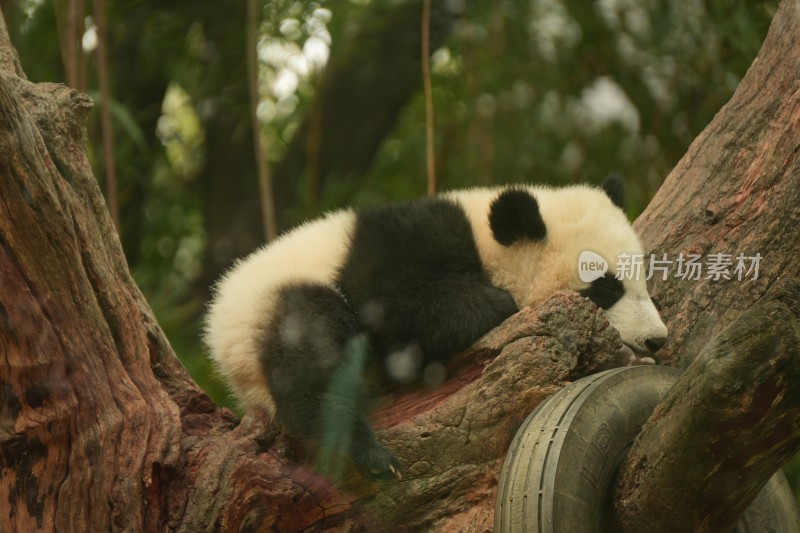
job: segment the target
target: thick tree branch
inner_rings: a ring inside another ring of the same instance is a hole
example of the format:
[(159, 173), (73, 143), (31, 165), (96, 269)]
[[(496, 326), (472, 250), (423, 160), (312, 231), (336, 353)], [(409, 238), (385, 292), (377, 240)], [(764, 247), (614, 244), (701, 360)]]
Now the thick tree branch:
[(770, 477), (800, 449), (800, 391), (794, 384), (800, 382), (800, 281), (784, 284), (726, 328), (698, 356), (659, 406), (640, 434), (622, 466), (617, 507), (619, 531), (632, 533), (644, 531), (655, 533), (679, 531), (712, 532), (731, 531), (742, 513)]
[(0, 70), (14, 73), (18, 78), (26, 79), (25, 75), (21, 67), (16, 49), (12, 46), (4, 17), (0, 17)]
[[(800, 277), (800, 263), (796, 251), (800, 245), (800, 180), (796, 179), (800, 163), (800, 89), (796, 71), (800, 60), (800, 6), (796, 0), (785, 0), (780, 6), (760, 52), (733, 97), (695, 141), (635, 225), (648, 249), (657, 254), (666, 253), (671, 260), (694, 253), (706, 260), (713, 254), (761, 256), (758, 277), (712, 279), (706, 271), (697, 279), (681, 279), (674, 268), (667, 280), (652, 279), (650, 289), (670, 329), (670, 337), (661, 359), (670, 364), (691, 367), (645, 428), (622, 468), (618, 506), (619, 520), (626, 531), (676, 531), (725, 531), (756, 494), (759, 487), (798, 449), (798, 398), (791, 385), (798, 378), (797, 281)], [(770, 299), (762, 299), (770, 290), (775, 291)]]
[(6, 503), (0, 516), (0, 529), (9, 531), (107, 529), (111, 523), (122, 529), (144, 530), (158, 522), (161, 510), (159, 493), (152, 491), (159, 468), (178, 468), (182, 461), (180, 405), (201, 394), (171, 351), (148, 306), (129, 275), (117, 236), (85, 154), (85, 121), (92, 99), (62, 85), (30, 83), (5, 70), (0, 75), (0, 325), (0, 492)]
[(340, 527), (349, 522), (374, 531), (384, 531), (400, 525), (431, 530), (471, 532), (485, 531), (493, 522), (496, 477), (517, 426), (535, 406), (574, 377), (615, 364), (609, 355), (622, 345), (618, 335), (596, 307), (574, 293), (559, 293), (537, 309), (526, 308), (483, 338), (458, 359), (451, 379), (439, 388), (398, 391), (385, 398), (387, 404), (374, 415), (380, 438), (409, 466), (402, 482), (369, 482), (353, 472), (343, 481), (344, 493), (335, 488), (306, 466), (299, 467), (285, 455), (294, 445), (254, 418), (246, 417), (240, 427), (219, 433), (228, 423), (215, 410), (193, 415), (189, 434), (193, 435), (186, 465), (171, 486), (177, 488), (173, 495), (178, 502), (186, 502), (190, 490), (192, 509), (170, 518), (192, 530), (212, 516), (222, 517), (222, 528), (233, 531), (256, 518), (281, 530)]

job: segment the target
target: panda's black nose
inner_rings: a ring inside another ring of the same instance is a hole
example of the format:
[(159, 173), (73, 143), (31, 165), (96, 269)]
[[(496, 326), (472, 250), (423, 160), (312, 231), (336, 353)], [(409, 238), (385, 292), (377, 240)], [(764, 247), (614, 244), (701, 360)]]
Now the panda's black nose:
[(663, 347), (666, 342), (666, 337), (656, 337), (645, 340), (645, 344), (648, 350), (652, 353), (656, 352)]

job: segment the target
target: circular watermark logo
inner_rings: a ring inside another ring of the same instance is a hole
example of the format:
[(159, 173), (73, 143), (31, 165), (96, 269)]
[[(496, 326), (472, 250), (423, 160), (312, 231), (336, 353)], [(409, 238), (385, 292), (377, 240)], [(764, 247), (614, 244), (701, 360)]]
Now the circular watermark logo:
[(609, 266), (607, 261), (601, 256), (594, 252), (586, 250), (581, 253), (578, 260), (578, 270), (581, 281), (589, 283), (604, 276), (608, 270)]

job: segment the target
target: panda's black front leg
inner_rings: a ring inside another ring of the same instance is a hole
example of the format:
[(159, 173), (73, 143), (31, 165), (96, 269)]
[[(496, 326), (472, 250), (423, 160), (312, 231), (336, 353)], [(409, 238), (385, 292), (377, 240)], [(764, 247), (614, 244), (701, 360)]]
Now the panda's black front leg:
[(487, 281), (470, 279), (469, 283), (455, 286), (438, 296), (438, 305), (431, 305), (417, 317), (417, 336), (426, 351), (436, 359), (448, 359), (457, 353), (466, 349), (481, 337), (519, 310), (508, 292), (493, 286)]

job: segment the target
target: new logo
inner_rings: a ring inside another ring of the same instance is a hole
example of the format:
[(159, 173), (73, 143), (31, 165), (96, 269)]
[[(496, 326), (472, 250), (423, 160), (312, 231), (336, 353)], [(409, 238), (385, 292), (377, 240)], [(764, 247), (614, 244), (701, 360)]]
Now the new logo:
[(587, 250), (581, 253), (578, 260), (578, 270), (581, 281), (589, 283), (599, 278), (603, 277), (608, 270), (609, 266), (607, 261), (601, 256), (596, 253)]

